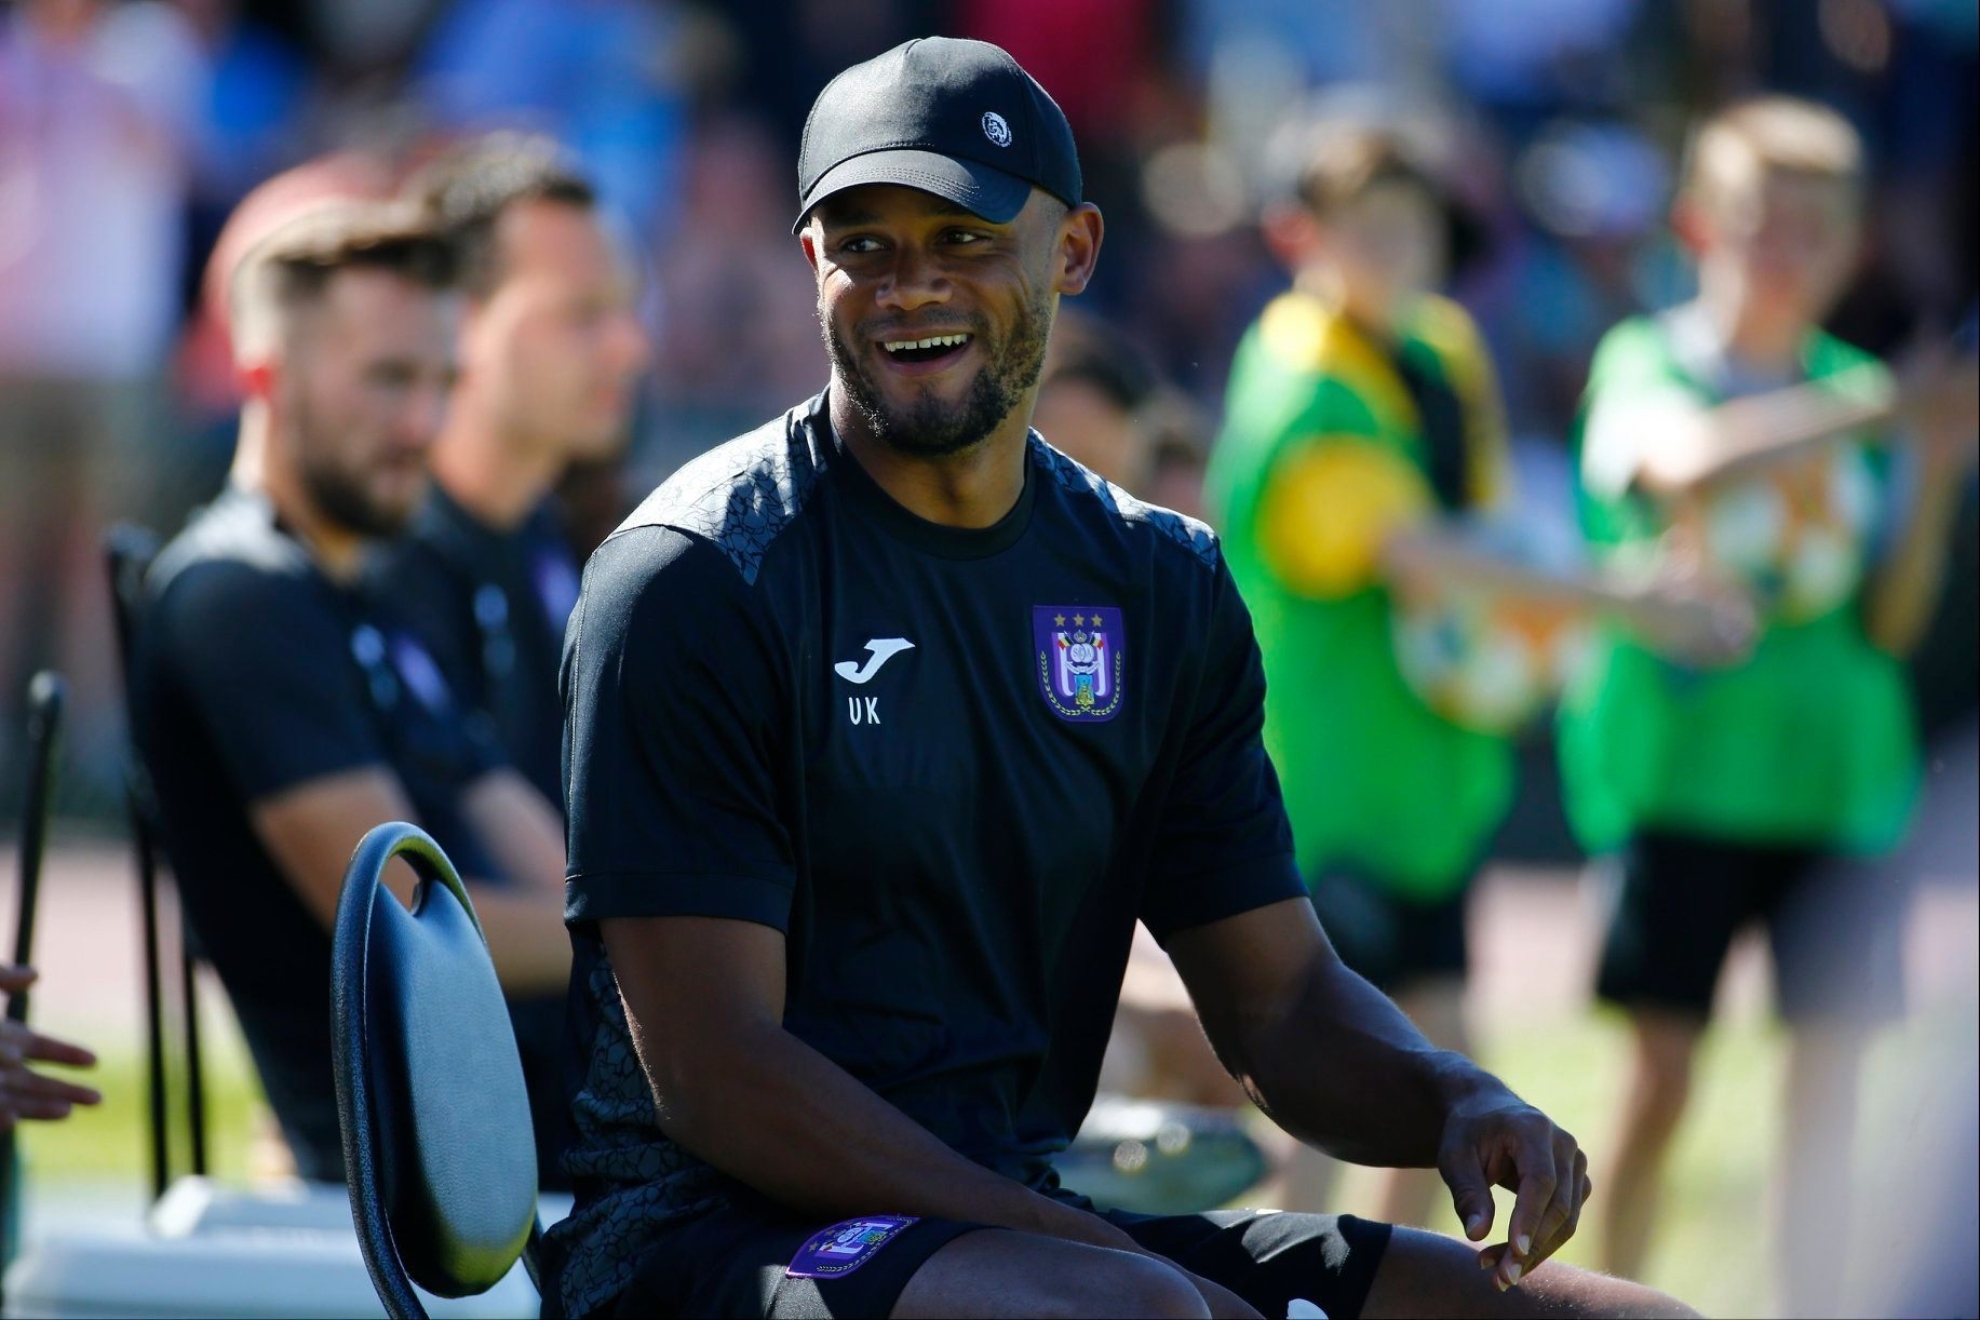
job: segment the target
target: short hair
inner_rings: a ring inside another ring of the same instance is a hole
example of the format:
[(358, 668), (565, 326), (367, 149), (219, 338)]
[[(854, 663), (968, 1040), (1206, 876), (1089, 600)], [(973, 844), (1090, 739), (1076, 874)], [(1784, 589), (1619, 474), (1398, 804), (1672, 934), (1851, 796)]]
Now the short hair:
[(1309, 149), (1296, 167), (1295, 194), (1311, 213), (1322, 218), (1385, 182), (1405, 182), (1419, 187), (1444, 208), (1449, 207), (1445, 189), (1404, 138), (1393, 130), (1364, 124), (1339, 124), (1314, 133)]
[(454, 252), (444, 238), (405, 207), (381, 202), (339, 199), (313, 206), (277, 226), (245, 252), (234, 271), (230, 289), (231, 329), (237, 352), (263, 351), (275, 343), (295, 310), (320, 301), (334, 276), (349, 269), (383, 270), (439, 292), (453, 287), (455, 273)]
[(1690, 146), (1682, 191), (1690, 200), (1705, 201), (1718, 191), (1770, 174), (1790, 174), (1832, 181), (1860, 192), (1866, 167), (1861, 136), (1843, 115), (1819, 103), (1783, 95), (1764, 95), (1738, 101), (1710, 117), (1698, 129)]
[(593, 211), (598, 201), (595, 187), (577, 168), (565, 150), (549, 137), (504, 131), (478, 137), (441, 156), (414, 177), (409, 186), (412, 198), (430, 224), (446, 235), (456, 248), (460, 286), (472, 297), (485, 297), (499, 285), (502, 275), (497, 229), (502, 216), (513, 206), (539, 200)]

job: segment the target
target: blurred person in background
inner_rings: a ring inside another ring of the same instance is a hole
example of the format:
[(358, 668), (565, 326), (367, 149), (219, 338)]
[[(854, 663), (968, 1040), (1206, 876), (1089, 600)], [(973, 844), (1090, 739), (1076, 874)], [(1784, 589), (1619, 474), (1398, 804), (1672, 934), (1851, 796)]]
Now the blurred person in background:
[(1128, 343), (1121, 328), (1068, 312), (1056, 324), (1043, 369), (1033, 426), (1050, 437), (1054, 447), (1112, 482), (1140, 495), (1144, 493), (1151, 449), (1139, 414), (1157, 390), (1154, 373), (1144, 356)]
[[(135, 739), (158, 796), (165, 844), (190, 925), (224, 984), (301, 1176), (341, 1179), (342, 1152), (330, 1060), (329, 991), (330, 927), (347, 859), (364, 832), (384, 820), (417, 820), (438, 839), (467, 881), (500, 979), (513, 1004), (563, 995), (570, 949), (561, 927), (563, 860), (561, 818), (454, 701), (438, 668), (413, 636), (357, 590), (366, 554), (405, 527), (427, 491), (426, 457), (439, 432), (454, 377), (458, 309), (451, 292), (452, 249), (438, 234), (377, 203), (330, 201), (283, 222), (247, 252), (233, 275), (232, 338), (245, 399), (230, 486), (161, 552), (148, 574), (134, 637), (132, 699)], [(538, 1112), (539, 1176), (556, 1181), (557, 1111)], [(402, 901), (410, 894), (411, 873), (388, 876)]]
[(418, 634), (458, 702), (489, 719), (509, 760), (550, 803), (562, 807), (562, 708), (556, 685), (566, 623), (577, 596), (579, 567), (561, 526), (552, 492), (573, 462), (614, 459), (624, 448), (635, 381), (649, 350), (634, 304), (636, 284), (630, 260), (611, 235), (591, 185), (549, 140), (497, 133), (471, 143), (431, 166), (412, 186), (430, 222), (456, 245), (465, 302), (460, 325), (460, 377), (429, 461), (433, 479), (424, 504), (406, 533), (374, 564), (374, 588)]
[(688, 71), (680, 67), (682, 17), (668, 0), (478, 0), (444, 5), (423, 41), (410, 84), (429, 118), (443, 130), (461, 134), (506, 129), (543, 133), (566, 145), (597, 192), (643, 236), (666, 231), (679, 190), (680, 161), (687, 117), (683, 93)]
[(786, 195), (791, 164), (756, 114), (733, 112), (712, 115), (699, 126), (684, 167), (684, 188), (674, 228), (655, 253), (655, 272), (664, 314), (655, 350), (657, 456), (667, 471), (815, 385), (827, 365), (803, 282), (791, 279), (800, 259), (791, 252), (787, 228), (777, 219)]
[[(1234, 574), (1253, 613), (1268, 682), (1265, 739), (1279, 773), (1312, 901), (1346, 963), (1395, 997), (1435, 1044), (1464, 1052), (1465, 897), (1514, 791), (1512, 733), (1545, 698), (1580, 615), (1598, 608), (1628, 613), (1634, 626), (1656, 628), (1682, 645), (1717, 653), (1720, 622), (1707, 607), (1561, 569), (1532, 566), (1484, 521), (1510, 507), (1506, 441), (1493, 371), (1472, 322), (1456, 304), (1435, 295), (1454, 224), (1441, 189), (1396, 133), (1381, 127), (1324, 122), (1285, 140), (1299, 144), (1298, 195), (1267, 212), (1267, 236), (1294, 276), (1294, 288), (1270, 305), (1238, 351), (1224, 432), (1210, 458), (1210, 495)], [(1379, 1211), (1392, 1222), (1423, 1223), (1437, 1194), (1435, 1175), (1397, 1171)], [(1323, 1196), (1324, 1173), (1308, 1166), (1294, 1194), (1304, 1200)]]
[(1771, 96), (1735, 105), (1698, 131), (1673, 221), (1699, 266), (1696, 301), (1614, 327), (1597, 351), (1584, 408), (1577, 461), (1584, 532), (1603, 557), (1736, 589), (1756, 602), (1761, 628), (1751, 653), (1717, 666), (1687, 661), (1640, 639), (1611, 634), (1564, 703), (1561, 744), (1569, 813), (1586, 846), (1618, 854), (1621, 875), (1597, 990), (1631, 1014), (1635, 1053), (1601, 1213), (1608, 1269), (1639, 1274), (1657, 1216), (1660, 1170), (1690, 1093), (1692, 1064), (1731, 939), (1748, 922), (1765, 923), (1774, 956), (1778, 1008), (1790, 1027), (1780, 1191), (1783, 1301), (1792, 1315), (1830, 1313), (1843, 1280), (1857, 1075), (1870, 1028), (1900, 1014), (1902, 885), (1862, 863), (1903, 838), (1920, 773), (1902, 658), (1927, 626), (1938, 593), (1949, 530), (1974, 459), (1975, 366), (1939, 350), (1897, 388), (1877, 360), (1820, 330), (1856, 261), (1865, 168), (1860, 141), (1841, 115), (1812, 103)]
[[(100, 1091), (39, 1072), (31, 1065), (38, 1063), (54, 1063), (74, 1068), (90, 1068), (96, 1064), (96, 1056), (87, 1048), (34, 1031), (22, 1022), (0, 1016), (0, 1133), (9, 1130), (21, 1119), (49, 1121), (67, 1118), (76, 1105), (92, 1106), (101, 1102)], [(28, 989), (38, 977), (34, 967), (0, 963), (0, 992), (12, 997)]]
[[(114, 649), (99, 575), (96, 535), (115, 515), (146, 511), (170, 458), (158, 384), (177, 318), (190, 140), (206, 74), (196, 37), (175, 8), (157, 3), (106, 4), (93, 0), (25, 0), (0, 12), (0, 730), (21, 727), (12, 710), (29, 674), (51, 665), (64, 670), (78, 697), (67, 776), (87, 807), (107, 810), (115, 800)], [(0, 790), (17, 775), (10, 739), (0, 739)]]

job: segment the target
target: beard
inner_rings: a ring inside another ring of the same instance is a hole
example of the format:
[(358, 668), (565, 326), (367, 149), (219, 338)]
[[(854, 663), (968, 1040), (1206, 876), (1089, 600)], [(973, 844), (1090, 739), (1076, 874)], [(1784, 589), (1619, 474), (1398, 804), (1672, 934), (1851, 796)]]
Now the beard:
[(332, 435), (299, 390), (293, 401), (295, 438), (299, 475), (306, 495), (322, 514), (336, 524), (366, 538), (390, 538), (402, 532), (411, 519), (413, 505), (401, 508), (377, 498), (363, 479), (363, 474), (338, 463), (341, 437)]
[(903, 409), (888, 405), (876, 381), (863, 368), (852, 346), (841, 336), (825, 309), (819, 309), (821, 333), (838, 382), (876, 439), (899, 453), (924, 458), (946, 457), (980, 444), (1012, 411), (1040, 378), (1052, 316), (1049, 292), (1024, 305), (1006, 337), (993, 342), (981, 317), (965, 328), (985, 351), (986, 363), (979, 371), (959, 407), (925, 392)]

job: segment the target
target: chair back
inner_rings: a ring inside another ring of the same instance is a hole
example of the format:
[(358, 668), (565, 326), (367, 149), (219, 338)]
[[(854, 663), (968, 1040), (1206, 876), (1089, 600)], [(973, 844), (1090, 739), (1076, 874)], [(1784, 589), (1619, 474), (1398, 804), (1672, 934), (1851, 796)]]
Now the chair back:
[[(158, 804), (144, 760), (134, 747), (125, 769), (126, 798), (139, 891), (147, 1037), (149, 1132), (153, 1198), (162, 1198), (171, 1178), (163, 925), (160, 915), (158, 865)], [(135, 719), (131, 701), (132, 671), (145, 578), (161, 547), (157, 535), (145, 527), (119, 523), (106, 534), (103, 542), (124, 692), (124, 712), (135, 743)], [(207, 1125), (196, 975), (199, 957), (191, 928), (181, 918), (175, 982), (180, 1003), (181, 1047), (186, 1082), (184, 1098), (190, 1173), (198, 1177), (207, 1173)]]
[[(538, 1178), (527, 1092), (507, 1008), (465, 886), (438, 845), (414, 825), (394, 821), (374, 828), (361, 841), (346, 873), (335, 920), (332, 967), (333, 1065), (352, 1211), (368, 1270), (386, 1311), (397, 1318), (426, 1315), (411, 1283), (443, 1298), (479, 1294), (499, 1283), (521, 1255), (533, 1279), (541, 1230), (536, 1201)], [(388, 862), (403, 857), (418, 877), (412, 907), (407, 910), (381, 881)]]

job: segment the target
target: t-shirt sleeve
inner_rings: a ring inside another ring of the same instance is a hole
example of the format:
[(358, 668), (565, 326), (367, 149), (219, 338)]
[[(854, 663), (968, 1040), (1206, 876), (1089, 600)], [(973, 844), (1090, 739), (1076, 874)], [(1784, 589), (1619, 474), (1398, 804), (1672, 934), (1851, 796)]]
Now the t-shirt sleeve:
[(1220, 557), (1213, 586), (1204, 667), (1195, 694), (1181, 756), (1160, 811), (1140, 916), (1158, 938), (1307, 893), (1296, 868), (1293, 840), (1275, 771), (1261, 740), (1265, 678), (1248, 613)]
[(350, 655), (350, 642), (337, 618), (307, 580), (236, 563), (215, 563), (191, 568), (162, 598), (158, 622), (173, 670), (211, 736), (240, 798), (250, 803), (316, 778), (388, 761)]
[(571, 924), (634, 916), (712, 916), (786, 928), (796, 876), (793, 843), (780, 810), (779, 770), (787, 754), (794, 714), (774, 628), (761, 597), (714, 546), (670, 528), (646, 527), (619, 533), (593, 555), (566, 642), (563, 682), (566, 716), (565, 772), (569, 830), (566, 919)]
[(1339, 599), (1364, 590), (1376, 580), (1381, 549), (1393, 533), (1430, 515), (1435, 501), (1417, 469), (1406, 459), (1376, 441), (1345, 433), (1306, 436), (1289, 444), (1275, 464), (1259, 502), (1258, 545), (1268, 568), (1290, 591), (1315, 599)]

